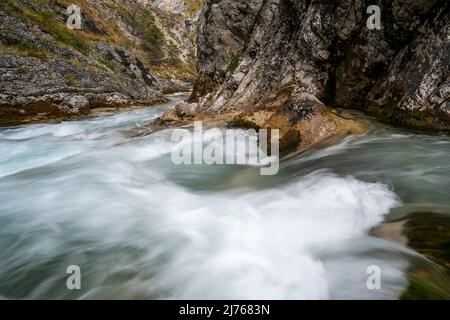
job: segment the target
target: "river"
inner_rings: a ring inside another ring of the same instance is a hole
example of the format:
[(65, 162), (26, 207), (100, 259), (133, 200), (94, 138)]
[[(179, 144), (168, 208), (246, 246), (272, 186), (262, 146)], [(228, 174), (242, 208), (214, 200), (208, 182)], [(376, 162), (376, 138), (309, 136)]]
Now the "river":
[[(413, 265), (436, 266), (405, 245), (373, 236), (371, 230), (386, 221), (398, 221), (417, 211), (448, 214), (450, 210), (450, 140), (448, 136), (416, 133), (380, 124), (357, 112), (348, 112), (348, 116), (363, 120), (371, 127), (367, 134), (349, 137), (343, 140), (283, 159), (277, 176), (260, 176), (260, 168), (252, 166), (176, 166), (171, 161), (170, 154), (174, 144), (170, 139), (171, 130), (162, 130), (149, 135), (140, 134), (152, 120), (186, 96), (172, 94), (170, 102), (157, 106), (53, 124), (38, 124), (0, 129), (0, 298), (87, 299), (397, 299), (407, 286), (407, 274)], [(75, 264), (81, 268), (81, 290), (68, 290), (66, 268)], [(381, 289), (369, 290), (367, 284), (369, 268), (374, 266), (381, 271)]]

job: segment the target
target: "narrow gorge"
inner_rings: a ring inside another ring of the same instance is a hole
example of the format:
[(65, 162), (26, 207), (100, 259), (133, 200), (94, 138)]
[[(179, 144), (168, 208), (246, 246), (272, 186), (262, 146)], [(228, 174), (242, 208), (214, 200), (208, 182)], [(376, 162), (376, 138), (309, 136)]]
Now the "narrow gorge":
[(198, 102), (201, 112), (220, 113), (238, 110), (245, 117), (263, 127), (282, 127), (287, 139), (294, 136), (291, 131), (296, 130), (304, 139), (305, 146), (336, 135), (357, 130), (354, 126), (331, 114), (330, 108), (348, 108), (362, 110), (392, 124), (413, 128), (448, 131), (450, 127), (450, 105), (449, 4), (438, 1), (377, 1), (382, 8), (381, 30), (370, 30), (367, 26), (368, 15), (367, 10), (373, 3), (369, 1), (338, 1), (253, 0), (249, 1), (224, 0), (220, 1), (207, 1), (200, 18), (198, 35), (199, 77), (191, 97), (191, 102)]
[[(1, 0), (0, 13), (0, 299), (267, 300), (450, 300), (450, 2), (433, 0)], [(278, 164), (274, 175), (260, 174), (269, 162)], [(81, 273), (71, 288), (70, 269)], [(174, 162), (174, 154), (181, 155), (193, 163)], [(263, 137), (275, 143), (261, 148)], [(215, 161), (204, 161), (207, 154)]]

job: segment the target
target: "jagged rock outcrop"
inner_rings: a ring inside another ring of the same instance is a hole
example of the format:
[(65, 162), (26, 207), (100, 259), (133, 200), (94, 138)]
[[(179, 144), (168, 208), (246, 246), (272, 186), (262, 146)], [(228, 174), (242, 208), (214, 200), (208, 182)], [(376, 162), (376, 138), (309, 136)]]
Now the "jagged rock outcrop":
[[(425, 128), (450, 130), (450, 81), (449, 77), (450, 53), (450, 15), (448, 2), (435, 0), (382, 0), (378, 1), (352, 0), (331, 1), (320, 0), (207, 0), (200, 16), (198, 35), (198, 70), (200, 74), (191, 99), (199, 103), (204, 112), (214, 113), (240, 109), (247, 114), (265, 111), (272, 113), (264, 121), (263, 125), (304, 126), (319, 114), (329, 114), (329, 106), (358, 108), (403, 125)], [(381, 9), (381, 30), (369, 30), (367, 26), (367, 7), (377, 3)], [(316, 122), (317, 126), (339, 128), (338, 119), (328, 115), (325, 120)], [(335, 134), (329, 131), (325, 136)], [(280, 117), (289, 121), (279, 121)]]
[(201, 10), (203, 7), (203, 0), (152, 0), (155, 5), (162, 10), (177, 15), (184, 20), (184, 25), (194, 38), (196, 37), (197, 26), (198, 20)]
[(152, 0), (154, 4), (158, 6), (161, 9), (173, 13), (181, 15), (186, 18), (193, 19), (198, 16), (203, 6), (203, 0)]
[[(87, 114), (92, 108), (107, 106), (118, 107), (139, 104), (149, 104), (160, 101), (164, 92), (188, 90), (195, 77), (195, 38), (180, 16), (157, 9), (150, 0), (81, 0), (77, 1), (51, 0), (5, 0), (0, 3), (0, 124), (11, 124)], [(67, 7), (73, 3), (80, 7), (82, 18), (81, 30), (70, 30), (66, 24), (68, 18)]]

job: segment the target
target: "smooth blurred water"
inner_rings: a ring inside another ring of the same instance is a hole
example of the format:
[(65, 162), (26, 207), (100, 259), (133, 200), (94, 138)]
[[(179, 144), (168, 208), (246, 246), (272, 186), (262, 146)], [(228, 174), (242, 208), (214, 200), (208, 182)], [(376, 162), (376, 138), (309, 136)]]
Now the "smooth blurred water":
[[(78, 121), (0, 129), (0, 298), (41, 298), (170, 299), (177, 298), (202, 299), (396, 299), (406, 286), (405, 274), (417, 254), (409, 248), (368, 235), (371, 229), (386, 220), (397, 219), (417, 210), (450, 213), (450, 139), (446, 136), (417, 134), (374, 124), (359, 114), (371, 127), (370, 133), (283, 159), (279, 175), (273, 177), (261, 176), (258, 166), (175, 166), (169, 156), (176, 143), (170, 141), (171, 130), (159, 131), (149, 135), (140, 135), (152, 120), (185, 96), (172, 96), (172, 102), (158, 106)], [(71, 291), (66, 288), (66, 268), (70, 265), (79, 265), (82, 273), (82, 291)], [(367, 290), (368, 266), (377, 265), (382, 269), (382, 290)]]

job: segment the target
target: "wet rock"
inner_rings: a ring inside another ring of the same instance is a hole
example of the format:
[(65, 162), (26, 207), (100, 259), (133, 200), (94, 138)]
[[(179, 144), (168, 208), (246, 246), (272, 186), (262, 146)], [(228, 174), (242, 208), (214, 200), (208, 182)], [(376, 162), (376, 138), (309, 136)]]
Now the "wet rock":
[(409, 284), (405, 292), (402, 294), (401, 299), (406, 300), (446, 300), (450, 299), (450, 265), (449, 261), (450, 257), (450, 219), (448, 213), (443, 214), (439, 214), (427, 212), (417, 212), (409, 215), (405, 221), (402, 230), (408, 241), (408, 245), (413, 248), (436, 264), (432, 270), (423, 270), (414, 266), (408, 271), (408, 280)]
[(177, 116), (181, 118), (190, 117), (195, 117), (198, 104), (196, 103), (178, 102), (175, 107), (176, 113)]
[(171, 109), (167, 111), (156, 121), (159, 122), (161, 124), (173, 124), (177, 123), (182, 120), (181, 119), (177, 114), (176, 110), (175, 109)]

